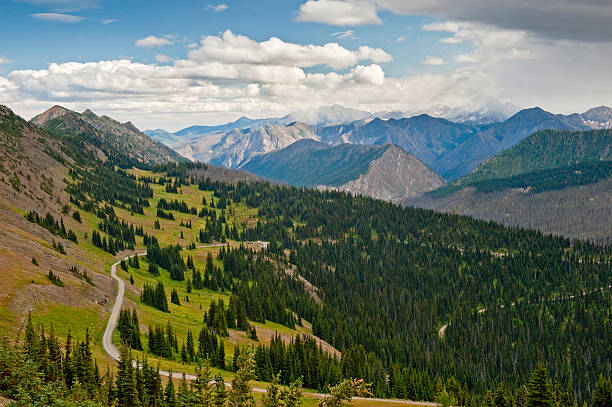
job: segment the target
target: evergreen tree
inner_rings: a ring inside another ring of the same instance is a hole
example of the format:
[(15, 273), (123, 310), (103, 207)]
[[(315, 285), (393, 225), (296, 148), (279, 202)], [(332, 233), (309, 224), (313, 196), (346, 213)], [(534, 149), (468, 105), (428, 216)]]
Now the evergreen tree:
[(140, 334), (139, 322), (137, 314), (136, 309), (133, 309), (132, 313), (131, 326), (131, 344), (134, 349), (139, 350), (143, 350), (141, 341)]
[(117, 386), (117, 398), (119, 405), (129, 407), (135, 407), (139, 405), (134, 368), (132, 364), (132, 359), (131, 354), (126, 346), (122, 346), (120, 350), (120, 358), (118, 362), (117, 371), (116, 388)]
[(555, 403), (554, 403), (551, 385), (547, 369), (541, 364), (539, 364), (530, 377), (528, 386), (527, 407), (553, 407)]
[(237, 361), (237, 370), (232, 380), (232, 386), (229, 395), (229, 400), (234, 406), (247, 407), (251, 407), (255, 406), (255, 402), (251, 390), (250, 380), (255, 379), (255, 361), (253, 352), (250, 350), (240, 354)]
[(187, 333), (186, 344), (186, 350), (188, 357), (189, 361), (194, 361), (195, 359), (195, 349), (193, 337), (190, 329)]
[(171, 302), (175, 304), (180, 306), (181, 304), (179, 299), (177, 290), (176, 289), (172, 289), (171, 296)]
[(366, 384), (363, 380), (353, 379), (351, 380), (345, 380), (336, 386), (329, 387), (329, 395), (319, 402), (319, 407), (339, 407), (343, 405), (345, 401), (350, 402), (351, 399), (356, 396), (366, 396), (371, 395), (369, 388), (369, 384)]
[(174, 388), (173, 379), (172, 381), (173, 374), (171, 370), (169, 373), (169, 378), (164, 390), (164, 398), (165, 406), (172, 407), (177, 407), (176, 396)]
[(64, 362), (63, 366), (64, 368), (64, 379), (67, 387), (70, 388), (72, 387), (74, 376), (72, 361), (72, 341), (71, 332), (69, 328), (67, 335), (66, 340)]
[(230, 296), (226, 317), (227, 323), (227, 327), (231, 329), (235, 329), (236, 327), (237, 309), (236, 311), (235, 297), (234, 295)]
[[(214, 382), (215, 380), (214, 388), (213, 401), (212, 406), (217, 407), (225, 407), (227, 402), (230, 397), (227, 391), (225, 386), (225, 382), (221, 374), (219, 372), (215, 377)], [(247, 407), (253, 404), (237, 404), (234, 400), (233, 405), (234, 407), (238, 405)]]

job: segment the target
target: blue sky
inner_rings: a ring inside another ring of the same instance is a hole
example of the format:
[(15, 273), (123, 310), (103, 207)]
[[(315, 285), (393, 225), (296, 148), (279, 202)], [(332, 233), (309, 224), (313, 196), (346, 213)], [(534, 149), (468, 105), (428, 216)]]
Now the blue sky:
[[(287, 42), (322, 44), (335, 41), (350, 49), (365, 45), (382, 48), (396, 57), (387, 66), (387, 74), (395, 76), (431, 70), (436, 72), (452, 70), (453, 64), (434, 67), (421, 64), (428, 54), (443, 55), (456, 52), (467, 52), (470, 47), (467, 43), (460, 47), (440, 43), (439, 39), (447, 35), (435, 32), (424, 32), (421, 26), (438, 20), (430, 16), (397, 15), (387, 11), (379, 13), (385, 25), (367, 25), (356, 27), (341, 27), (296, 20), (301, 1), (284, 1), (268, 2), (268, 6), (262, 6), (253, 1), (228, 1), (224, 3), (179, 0), (164, 2), (134, 0), (126, 1), (101, 1), (84, 8), (60, 2), (20, 2), (7, 0), (0, 7), (2, 18), (0, 36), (14, 39), (3, 44), (0, 49), (4, 56), (15, 61), (2, 69), (45, 69), (51, 62), (91, 61), (129, 57), (145, 63), (155, 63), (155, 54), (162, 52), (173, 58), (184, 57), (186, 44), (200, 41), (201, 36), (218, 34), (228, 29), (261, 42), (275, 35)], [(152, 35), (163, 34), (176, 36), (176, 44), (155, 49), (139, 48), (134, 45), (136, 40)], [(38, 19), (32, 16), (41, 13), (60, 13), (83, 18), (80, 23), (62, 23)], [(209, 9), (220, 4), (228, 5), (226, 10), (215, 12)], [(350, 31), (355, 33), (344, 37), (332, 34)]]
[(89, 108), (147, 127), (179, 128), (191, 124), (219, 123), (243, 115), (258, 117), (285, 114), (292, 110), (334, 103), (369, 111), (400, 110), (419, 113), (443, 105), (454, 109), (473, 110), (512, 105), (523, 107), (538, 105), (559, 112), (582, 111), (591, 106), (612, 103), (612, 80), (608, 72), (612, 63), (609, 28), (603, 23), (612, 13), (606, 0), (595, 0), (577, 11), (570, 0), (560, 0), (551, 9), (545, 0), (518, 0), (505, 10), (486, 0), (433, 1), (367, 0), (224, 1), (212, 3), (204, 1), (28, 0), (3, 0), (0, 9), (0, 101), (28, 117), (56, 103), (78, 110)]

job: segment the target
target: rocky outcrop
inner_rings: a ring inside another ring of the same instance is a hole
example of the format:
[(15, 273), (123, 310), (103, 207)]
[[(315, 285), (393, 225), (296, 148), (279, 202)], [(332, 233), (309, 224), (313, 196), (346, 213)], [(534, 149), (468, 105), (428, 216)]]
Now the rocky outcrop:
[(445, 184), (444, 180), (420, 161), (397, 146), (390, 146), (380, 157), (372, 161), (367, 172), (358, 178), (334, 189), (390, 201), (397, 202), (403, 199), (419, 196), (426, 192), (431, 191)]

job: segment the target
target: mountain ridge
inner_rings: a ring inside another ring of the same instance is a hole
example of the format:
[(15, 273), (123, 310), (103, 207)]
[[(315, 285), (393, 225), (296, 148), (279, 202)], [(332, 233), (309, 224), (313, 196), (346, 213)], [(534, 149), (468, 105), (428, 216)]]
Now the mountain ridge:
[(99, 148), (107, 157), (112, 156), (120, 157), (123, 166), (134, 166), (144, 168), (170, 161), (181, 162), (188, 160), (165, 145), (150, 138), (135, 127), (131, 122), (121, 123), (105, 115), (99, 116), (88, 109), (80, 113), (56, 105), (31, 119), (31, 123), (52, 133), (73, 137), (87, 139)]
[(313, 139), (302, 139), (283, 149), (255, 156), (245, 163), (240, 168), (268, 179), (296, 186), (315, 187), (322, 189), (338, 190), (395, 202), (408, 197), (413, 197), (434, 189), (444, 184), (443, 180), (423, 163), (397, 146), (391, 145), (370, 145), (340, 144), (333, 146)]

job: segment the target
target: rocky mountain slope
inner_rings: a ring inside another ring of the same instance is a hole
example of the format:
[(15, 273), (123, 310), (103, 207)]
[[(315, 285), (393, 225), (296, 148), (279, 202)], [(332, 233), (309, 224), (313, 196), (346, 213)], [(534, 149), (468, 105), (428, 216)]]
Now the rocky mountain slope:
[(580, 115), (585, 122), (588, 126), (594, 129), (612, 129), (612, 108), (604, 106), (600, 106), (595, 108), (590, 109), (586, 112)]
[(555, 233), (573, 237), (588, 238), (606, 244), (612, 243), (612, 141), (612, 130), (600, 130), (572, 132), (544, 130), (535, 133), (511, 148), (484, 162), (472, 173), (447, 186), (418, 198), (406, 200), (405, 204), (497, 221), (505, 224), (536, 228), (545, 232)]
[[(75, 162), (65, 153), (66, 147), (62, 141), (43, 131), (14, 114), (10, 109), (0, 105), (0, 225), (0, 283), (2, 287), (0, 295), (0, 329), (4, 334), (24, 328), (28, 312), (50, 313), (69, 307), (84, 309), (82, 316), (105, 317), (114, 288), (109, 276), (101, 272), (105, 268), (100, 258), (92, 258), (84, 248), (87, 244), (78, 245), (55, 230), (48, 223), (46, 228), (27, 220), (24, 214), (33, 211), (44, 217), (48, 213), (68, 231), (75, 232), (79, 242), (83, 244), (83, 235), (92, 231), (74, 218), (74, 210), (69, 204), (69, 196), (65, 191), (68, 168)], [(46, 276), (51, 271), (62, 280), (62, 287), (52, 284)], [(94, 145), (87, 145), (93, 155), (102, 154)], [(70, 321), (57, 321), (56, 326), (64, 324)], [(86, 272), (90, 282), (86, 282), (83, 278)]]
[(125, 167), (134, 166), (144, 168), (154, 165), (165, 163), (169, 161), (179, 162), (187, 160), (163, 144), (152, 139), (137, 129), (131, 122), (121, 123), (107, 116), (98, 116), (90, 110), (79, 113), (66, 109), (60, 106), (55, 106), (50, 109), (32, 118), (30, 122), (51, 133), (59, 134), (85, 139), (98, 148), (108, 157), (113, 157), (116, 162)]
[(236, 129), (222, 133), (215, 133), (191, 139), (174, 146), (175, 150), (184, 157), (230, 168), (237, 168), (254, 155), (282, 149), (299, 140), (310, 138), (317, 139), (316, 128), (298, 122), (285, 126), (277, 126), (267, 125), (253, 129)]
[(378, 117), (376, 115), (368, 112), (344, 107), (340, 105), (330, 105), (298, 110), (282, 117), (276, 118), (254, 119), (244, 116), (232, 122), (220, 125), (212, 126), (200, 126), (196, 125), (185, 128), (174, 133), (168, 132), (162, 129), (150, 130), (145, 130), (144, 133), (156, 140), (168, 145), (172, 145), (188, 139), (214, 133), (231, 131), (235, 129), (258, 129), (264, 126), (286, 126), (297, 121), (312, 126), (323, 127)]
[(316, 187), (327, 189), (334, 189), (391, 201), (396, 201), (404, 198), (417, 196), (437, 188), (444, 184), (443, 180), (420, 161), (400, 148), (392, 145), (383, 146), (344, 144), (331, 147), (325, 143), (312, 140), (301, 140), (281, 150), (255, 156), (241, 166), (242, 169), (269, 179), (297, 186)]

